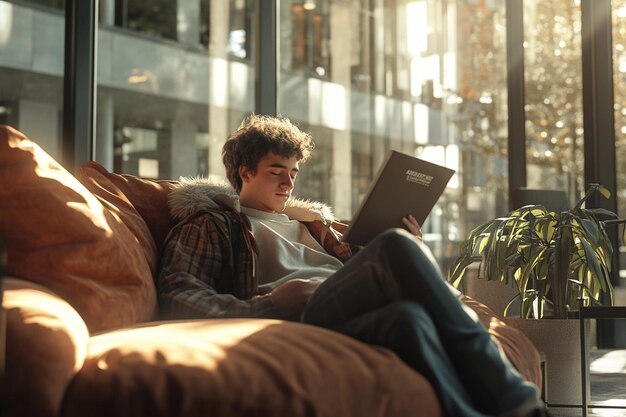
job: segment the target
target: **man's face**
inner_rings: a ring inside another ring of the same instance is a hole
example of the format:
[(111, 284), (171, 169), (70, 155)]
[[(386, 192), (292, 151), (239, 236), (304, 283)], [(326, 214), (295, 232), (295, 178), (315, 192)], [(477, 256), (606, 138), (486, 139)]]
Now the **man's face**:
[(268, 212), (282, 212), (293, 189), (299, 166), (298, 158), (294, 157), (287, 158), (270, 152), (259, 161), (255, 174), (243, 166), (239, 168), (239, 174), (242, 180), (242, 186), (240, 194), (241, 204), (246, 207)]

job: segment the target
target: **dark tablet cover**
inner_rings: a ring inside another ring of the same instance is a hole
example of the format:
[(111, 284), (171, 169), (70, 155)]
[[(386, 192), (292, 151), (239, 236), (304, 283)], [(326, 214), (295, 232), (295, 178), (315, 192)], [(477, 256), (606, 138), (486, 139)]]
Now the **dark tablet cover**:
[(443, 192), (455, 171), (451, 169), (396, 151), (391, 150), (387, 155), (373, 180), (343, 239), (346, 242), (359, 245), (365, 245), (380, 233), (388, 229), (397, 227), (406, 228), (401, 219), (411, 213), (421, 226)]

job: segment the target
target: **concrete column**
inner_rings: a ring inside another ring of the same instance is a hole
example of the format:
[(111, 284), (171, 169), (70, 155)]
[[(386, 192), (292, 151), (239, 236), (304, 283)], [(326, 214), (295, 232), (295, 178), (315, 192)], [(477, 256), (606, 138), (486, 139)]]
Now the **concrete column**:
[(28, 137), (61, 164), (60, 143), (60, 134), (61, 128), (58, 108), (54, 103), (49, 103), (26, 100), (19, 100), (18, 105), (18, 123), (17, 127)]
[(209, 53), (211, 57), (215, 57), (226, 58), (226, 46), (228, 45), (229, 35), (229, 27), (230, 17), (229, 2), (225, 1), (210, 1), (210, 17), (211, 21), (209, 22), (210, 32), (210, 38)]
[(176, 179), (181, 176), (194, 176), (198, 174), (197, 161), (196, 135), (197, 131), (195, 126), (190, 117), (186, 115), (179, 115), (172, 121), (171, 128), (171, 178)]
[(105, 25), (112, 26), (115, 24), (115, 0), (99, 0), (99, 10), (100, 22)]
[(351, 149), (350, 132), (346, 131), (333, 132), (332, 151), (332, 171), (331, 186), (332, 198), (331, 203), (338, 218), (343, 219), (350, 219), (352, 216), (352, 192), (351, 188), (352, 182), (352, 172)]
[(351, 127), (349, 122), (351, 118), (350, 100), (351, 84), (350, 62), (352, 43), (341, 40), (354, 37), (345, 32), (355, 29), (351, 26), (346, 27), (345, 22), (351, 21), (350, 6), (342, 3), (333, 3), (330, 7), (330, 34), (341, 34), (341, 37), (331, 41), (331, 72), (332, 82), (345, 87), (345, 128), (332, 131), (332, 148), (333, 156), (332, 160), (331, 197), (331, 203), (337, 216), (342, 219), (349, 219), (352, 215), (352, 176)]
[[(200, 29), (200, 0), (178, 0), (177, 5), (177, 33), (178, 41), (180, 42), (194, 45), (199, 43)], [(223, 25), (228, 25), (227, 21), (221, 21)], [(228, 4), (228, 2), (219, 2), (224, 3)]]
[[(209, 91), (209, 97), (217, 99), (210, 102), (208, 110), (209, 130), (208, 174), (226, 180), (225, 170), (222, 161), (221, 154), (222, 148), (229, 134), (229, 114), (228, 110), (230, 99), (228, 94), (219, 94)], [(228, 42), (229, 32), (228, 22), (230, 21), (229, 11), (229, 3), (222, 1), (211, 1), (210, 6), (210, 39), (209, 52), (211, 60), (222, 60), (228, 63), (226, 51), (226, 46)], [(226, 85), (226, 92), (230, 92), (230, 79), (227, 65), (226, 71), (219, 70), (220, 64), (209, 65), (209, 75), (210, 79), (209, 86), (214, 88)]]
[(225, 168), (222, 161), (222, 148), (229, 133), (226, 128), (227, 112), (224, 108), (213, 107), (209, 114), (211, 124), (213, 127), (209, 135), (208, 166), (208, 175), (227, 181)]
[(104, 167), (111, 172), (114, 164), (114, 100), (109, 94), (100, 90), (98, 94), (97, 107), (97, 111), (95, 149), (95, 159)]
[(280, 30), (278, 34), (280, 43), (279, 46), (279, 58), (278, 70), (290, 70), (293, 57), (293, 22), (292, 7), (278, 7), (279, 11), (279, 24)]
[(372, 166), (374, 167), (374, 173), (382, 164), (389, 148), (389, 141), (382, 134), (378, 135), (374, 134), (371, 143), (372, 144), (371, 149)]

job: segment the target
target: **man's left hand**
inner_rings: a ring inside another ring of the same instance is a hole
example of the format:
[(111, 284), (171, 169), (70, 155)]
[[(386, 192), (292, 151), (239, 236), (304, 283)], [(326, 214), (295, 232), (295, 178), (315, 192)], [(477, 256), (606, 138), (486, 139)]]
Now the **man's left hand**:
[(408, 231), (418, 238), (418, 239), (422, 239), (423, 235), (419, 224), (416, 220), (412, 215), (409, 215), (402, 218), (403, 223), (407, 227)]

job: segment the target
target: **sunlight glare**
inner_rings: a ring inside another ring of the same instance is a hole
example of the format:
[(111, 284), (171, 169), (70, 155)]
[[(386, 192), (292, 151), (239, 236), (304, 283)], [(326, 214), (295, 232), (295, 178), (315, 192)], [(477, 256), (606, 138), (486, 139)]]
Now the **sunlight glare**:
[(427, 51), (428, 47), (428, 35), (433, 31), (428, 25), (428, 13), (426, 1), (415, 1), (407, 4), (406, 8), (407, 30), (407, 47), (409, 55), (419, 55), (423, 52)]
[(12, 33), (13, 8), (12, 4), (4, 2), (0, 2), (0, 46), (5, 45), (9, 42), (11, 31)]
[[(105, 370), (120, 364), (124, 361), (145, 361), (149, 363), (180, 364), (187, 366), (198, 366), (211, 369), (216, 367), (220, 361), (226, 358), (228, 348), (233, 347), (252, 335), (277, 322), (273, 320), (265, 320), (229, 319), (218, 321), (208, 321), (204, 320), (173, 322), (120, 330), (107, 333), (94, 337), (89, 347), (90, 357), (94, 358), (100, 356), (97, 363), (98, 368)], [(163, 350), (163, 345), (169, 348)]]
[[(72, 340), (72, 344), (75, 350), (74, 355), (74, 370), (77, 371), (81, 369), (87, 354), (87, 341), (90, 336), (83, 320), (78, 313), (63, 300), (50, 295), (44, 287), (41, 291), (35, 288), (12, 288), (15, 284), (11, 278), (5, 278), (3, 284), (5, 288), (2, 306), (6, 309), (19, 308), (25, 306), (41, 306), (42, 310), (30, 312), (24, 319), (25, 323), (48, 329), (55, 332), (63, 332)], [(30, 283), (31, 286), (38, 285)]]
[(611, 373), (626, 372), (626, 355), (624, 355), (624, 351), (617, 350), (608, 352), (592, 362), (590, 369), (591, 371), (597, 373)]

